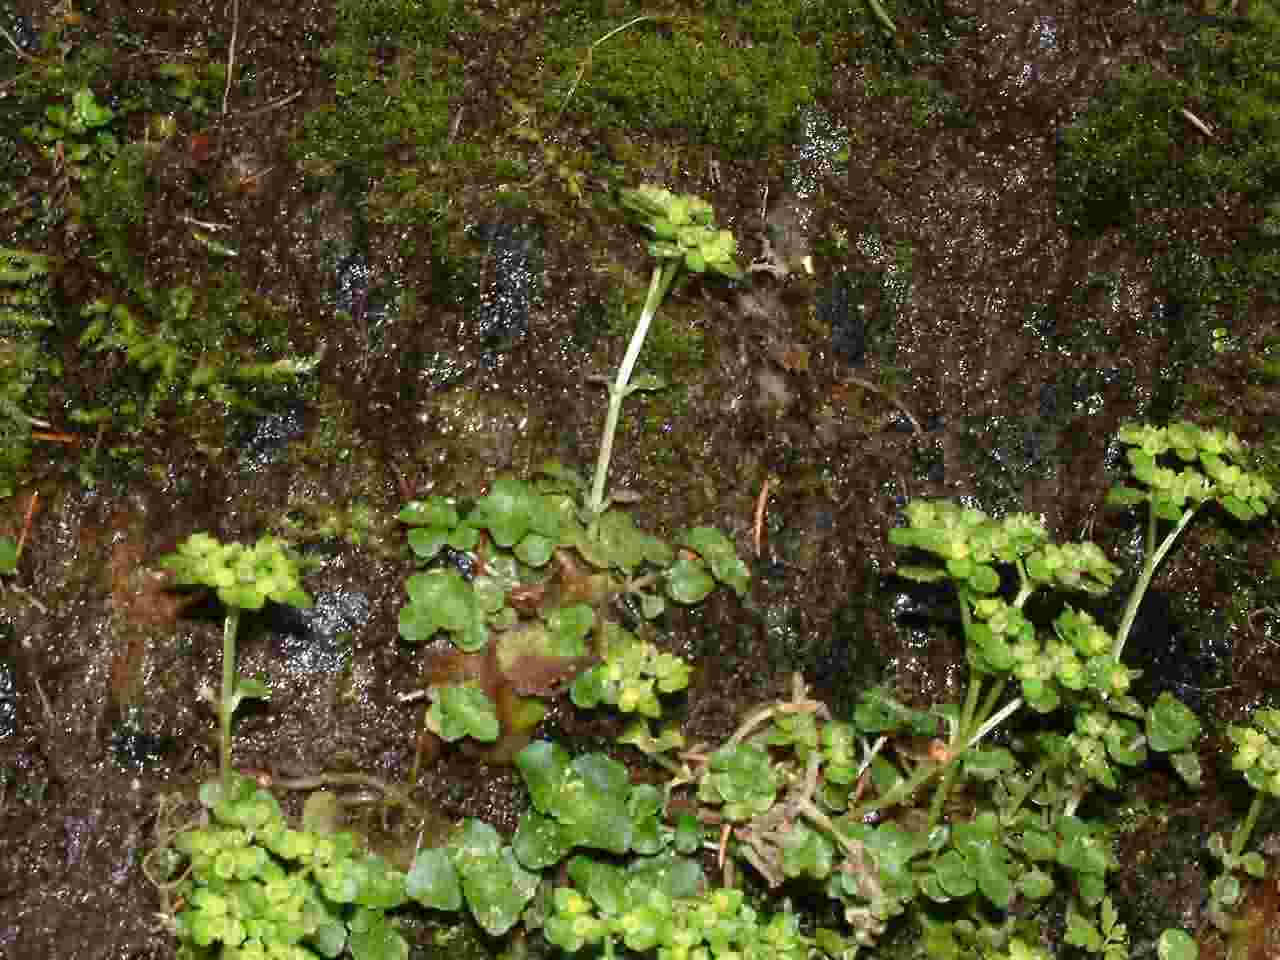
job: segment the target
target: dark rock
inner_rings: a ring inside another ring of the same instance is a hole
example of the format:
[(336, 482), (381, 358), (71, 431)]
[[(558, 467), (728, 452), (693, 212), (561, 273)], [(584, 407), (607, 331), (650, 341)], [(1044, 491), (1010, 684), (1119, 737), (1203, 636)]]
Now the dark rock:
[(334, 272), (335, 282), (335, 306), (338, 310), (347, 312), (358, 322), (362, 322), (366, 315), (370, 289), (371, 267), (363, 254), (353, 253), (339, 259)]
[(12, 664), (0, 659), (0, 740), (12, 736), (17, 731), (17, 708), (16, 681)]
[(525, 225), (496, 224), (479, 227), (478, 236), (487, 243), (487, 284), (481, 292), (478, 309), (479, 331), (487, 347), (499, 350), (508, 348), (528, 334), (530, 311), (534, 298), (540, 291), (542, 244), (540, 234), (533, 228)]
[(833, 352), (853, 366), (861, 365), (864, 361), (866, 352), (867, 326), (862, 304), (854, 302), (857, 287), (846, 271), (834, 276), (831, 282), (817, 297), (816, 310), (818, 321), (831, 329), (831, 344)]
[(139, 711), (133, 710), (112, 734), (110, 741), (111, 754), (116, 765), (125, 770), (140, 771), (156, 765), (164, 760), (173, 750), (175, 743), (172, 737), (149, 732), (142, 728)]
[(439, 558), (442, 563), (458, 572), (469, 583), (475, 576), (476, 559), (473, 555), (464, 551), (460, 551), (446, 545), (441, 550)]
[(1039, 415), (1044, 418), (1052, 418), (1058, 412), (1058, 390), (1056, 384), (1046, 383), (1041, 386), (1039, 392)]
[(1125, 646), (1124, 661), (1128, 666), (1143, 671), (1133, 687), (1141, 702), (1153, 702), (1162, 692), (1169, 692), (1193, 710), (1199, 710), (1205, 688), (1215, 685), (1229, 667), (1232, 645), (1228, 631), (1206, 631), (1202, 637), (1190, 636), (1168, 595), (1157, 590), (1148, 590), (1140, 606)]
[(368, 623), (371, 605), (366, 594), (344, 590), (336, 590), (316, 594), (314, 606), (308, 610), (279, 606), (268, 608), (269, 627), (279, 635), (278, 648), (287, 661), (291, 671), (297, 673), (335, 673), (345, 667), (350, 655), (350, 635)]
[(39, 47), (39, 35), (28, 18), (20, 14), (15, 13), (5, 18), (8, 32), (18, 47), (25, 53), (35, 53)]
[(249, 471), (256, 471), (283, 458), (287, 445), (304, 434), (302, 411), (299, 405), (294, 405), (282, 411), (263, 415), (251, 420), (241, 431), (236, 443), (241, 449), (241, 462)]

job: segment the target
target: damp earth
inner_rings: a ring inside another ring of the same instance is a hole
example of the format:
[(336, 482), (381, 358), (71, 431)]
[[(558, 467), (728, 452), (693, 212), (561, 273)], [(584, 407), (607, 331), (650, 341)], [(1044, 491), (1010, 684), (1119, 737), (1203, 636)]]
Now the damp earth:
[[(118, 960), (176, 956), (142, 861), (154, 842), (158, 799), (194, 789), (218, 768), (217, 722), (204, 692), (218, 683), (221, 621), (214, 603), (170, 588), (155, 561), (196, 530), (247, 542), (272, 532), (299, 546), (317, 606), (245, 618), (239, 669), (267, 681), (272, 697), (237, 714), (234, 758), (241, 770), (284, 782), (349, 770), (399, 784), (444, 823), (477, 816), (509, 834), (527, 796), (501, 751), (422, 745), (414, 695), (430, 681), (432, 655), (399, 640), (396, 621), (414, 563), (395, 515), (410, 498), (480, 495), (499, 474), (526, 475), (549, 458), (589, 472), (605, 413), (603, 379), (616, 369), (649, 280), (644, 240), (619, 210), (617, 190), (653, 181), (709, 199), (751, 269), (741, 282), (686, 279), (663, 304), (640, 363), (669, 386), (627, 400), (611, 477), (641, 522), (662, 535), (702, 523), (725, 531), (752, 569), (751, 590), (673, 617), (661, 642), (696, 666), (679, 716), (690, 743), (726, 737), (754, 706), (786, 693), (797, 671), (838, 711), (879, 682), (917, 706), (962, 696), (965, 653), (945, 598), (897, 582), (887, 535), (911, 497), (953, 497), (997, 515), (1026, 509), (1064, 538), (1090, 537), (1126, 568), (1135, 566), (1142, 534), (1132, 515), (1102, 507), (1117, 474), (1115, 432), (1125, 421), (1187, 419), (1234, 429), (1270, 470), (1280, 465), (1280, 181), (1257, 164), (1255, 144), (1280, 141), (1278, 100), (1244, 109), (1204, 92), (1203, 30), (1228, 50), (1244, 8), (1136, 2), (885, 2), (896, 32), (860, 3), (535, 2), (396, 0), (193, 5), (95, 0), (74, 5), (0, 0), (0, 247), (48, 257), (32, 279), (0, 270), (2, 393), (5, 472), (0, 531), (24, 543), (18, 568), (0, 586), (0, 958)], [(1245, 931), (1224, 939), (1202, 914), (1212, 876), (1204, 842), (1249, 803), (1231, 777), (1223, 730), (1271, 695), (1280, 670), (1280, 598), (1274, 526), (1193, 525), (1142, 607), (1131, 648), (1145, 698), (1170, 690), (1205, 718), (1205, 788), (1193, 794), (1162, 770), (1106, 815), (1120, 825), (1116, 901), (1138, 944), (1174, 924), (1195, 932), (1204, 957), (1263, 957), (1276, 936), (1274, 877), (1245, 903)], [(618, 733), (556, 699), (542, 729), (592, 745)], [(413, 956), (440, 952), (425, 933)], [(593, 49), (610, 29), (646, 17)]]

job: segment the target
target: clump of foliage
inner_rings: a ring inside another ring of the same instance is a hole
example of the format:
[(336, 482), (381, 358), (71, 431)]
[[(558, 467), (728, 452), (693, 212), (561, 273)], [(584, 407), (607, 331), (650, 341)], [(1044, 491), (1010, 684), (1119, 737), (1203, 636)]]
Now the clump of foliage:
[[(228, 328), (240, 324), (241, 299), (237, 291), (229, 298), (215, 290), (205, 291), (200, 298), (191, 287), (179, 286), (160, 292), (145, 286), (138, 291), (141, 308), (97, 298), (81, 310), (88, 322), (79, 339), (79, 346), (95, 353), (119, 352), (140, 379), (141, 403), (133, 394), (110, 407), (102, 406), (77, 410), (76, 418), (85, 423), (120, 417), (126, 424), (150, 418), (163, 400), (176, 392), (181, 403), (188, 406), (201, 396), (234, 407), (254, 407), (250, 399), (254, 390), (290, 388), (317, 366), (323, 354), (310, 357), (287, 356), (272, 360), (249, 360), (233, 351)], [(226, 313), (221, 324), (209, 315), (218, 312)]]
[[(100, 368), (87, 375), (94, 405), (73, 406), (72, 419), (84, 425), (114, 420), (116, 426), (132, 430), (152, 416), (163, 402), (178, 391), (183, 405), (199, 397), (238, 407), (259, 405), (294, 387), (320, 358), (301, 358), (284, 354), (285, 340), (269, 305), (245, 303), (233, 278), (157, 290), (146, 278), (137, 232), (147, 209), (149, 148), (142, 142), (122, 142), (128, 106), (106, 107), (104, 95), (84, 86), (46, 107), (17, 132), (48, 160), (48, 189), (41, 191), (46, 226), (68, 219), (77, 230), (87, 229), (93, 263), (62, 261), (40, 250), (0, 250), (0, 348), (5, 360), (0, 388), (0, 489), (11, 484), (12, 474), (25, 463), (29, 431), (21, 401), (36, 382), (62, 373), (61, 361), (37, 335), (52, 327), (68, 332), (80, 329), (79, 352), (62, 354), (73, 368), (77, 361)], [(111, 286), (111, 297), (78, 297), (70, 310), (53, 296), (63, 274), (73, 277), (77, 289)], [(203, 238), (212, 256), (228, 256), (230, 249)], [(103, 363), (92, 354), (111, 354), (124, 361)]]
[(23, 130), (24, 135), (45, 145), (45, 150), (51, 154), (58, 153), (60, 162), (65, 162), (67, 175), (79, 180), (92, 175), (93, 166), (114, 156), (120, 148), (120, 143), (110, 128), (116, 117), (115, 112), (98, 102), (92, 89), (85, 87), (73, 92), (69, 104), (52, 105), (46, 109), (43, 122), (28, 127)]
[(242, 611), (260, 610), (267, 600), (301, 608), (311, 607), (312, 599), (301, 587), (299, 559), (284, 543), (272, 537), (262, 537), (251, 548), (238, 543), (222, 543), (208, 533), (196, 533), (180, 544), (176, 552), (162, 558), (160, 564), (173, 572), (176, 585), (212, 588), (225, 608), (222, 659), (222, 689), (217, 701), (219, 715), (221, 784), (225, 796), (231, 796), (236, 782), (231, 763), (232, 738), (231, 730), (232, 714), (246, 698), (268, 699), (269, 691), (262, 679), (246, 678), (235, 671), (236, 638)]
[[(584, 708), (605, 704), (652, 719), (661, 715), (658, 697), (686, 688), (690, 666), (621, 626), (609, 612), (612, 605), (623, 602), (649, 621), (662, 615), (669, 600), (684, 605), (700, 603), (719, 583), (743, 592), (748, 574), (729, 541), (712, 527), (693, 528), (678, 538), (679, 552), (664, 540), (640, 530), (626, 511), (610, 507), (597, 516), (584, 512), (585, 484), (565, 467), (552, 464), (533, 482), (502, 476), (485, 496), (469, 504), (438, 496), (407, 504), (399, 518), (410, 526), (409, 546), (428, 568), (408, 578), (408, 602), (398, 618), (401, 637), (417, 644), (443, 634), (463, 652), (473, 654), (493, 647), (505, 681), (522, 693), (542, 695), (568, 683), (573, 701)], [(487, 684), (447, 686), (433, 693), (426, 726), (450, 741), (465, 731), (482, 740), (496, 739), (491, 702), (497, 695), (492, 676)]]

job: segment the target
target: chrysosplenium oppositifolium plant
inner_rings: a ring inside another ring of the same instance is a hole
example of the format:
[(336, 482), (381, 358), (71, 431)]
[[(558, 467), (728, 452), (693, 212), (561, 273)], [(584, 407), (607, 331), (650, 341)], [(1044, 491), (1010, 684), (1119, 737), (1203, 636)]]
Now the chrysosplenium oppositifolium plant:
[(709, 203), (693, 195), (677, 195), (655, 185), (644, 185), (636, 189), (622, 191), (622, 205), (653, 238), (648, 245), (648, 252), (655, 260), (646, 299), (615, 381), (609, 388), (609, 403), (593, 483), (585, 505), (592, 514), (600, 514), (607, 506), (606, 485), (614, 438), (623, 400), (635, 391), (662, 389), (664, 382), (654, 374), (632, 377), (653, 317), (664, 298), (683, 273), (710, 273), (736, 279), (743, 275), (735, 260), (736, 242), (732, 232), (715, 227), (713, 209)]
[[(403, 872), (327, 821), (287, 825), (272, 794), (229, 770), (230, 712), (248, 682), (224, 674), (223, 779), (202, 789), (198, 821), (169, 831), (150, 861), (187, 957), (406, 960), (410, 948), (401, 916), (411, 909), (467, 913), (490, 938), (541, 936), (551, 948), (585, 958), (634, 954), (661, 960), (843, 960), (891, 947), (942, 960), (1045, 960), (1047, 918), (1065, 917), (1055, 955), (1123, 960), (1131, 953), (1128, 933), (1108, 892), (1112, 826), (1091, 814), (1090, 795), (1119, 790), (1157, 753), (1191, 786), (1199, 784), (1198, 717), (1169, 693), (1146, 705), (1135, 700), (1122, 652), (1135, 612), (1159, 565), (1194, 516), (1212, 504), (1246, 522), (1267, 513), (1276, 499), (1269, 481), (1249, 469), (1235, 436), (1182, 423), (1121, 431), (1131, 476), (1108, 499), (1146, 515), (1146, 550), (1116, 632), (1092, 601), (1112, 591), (1125, 573), (1093, 542), (1057, 542), (1035, 516), (1001, 517), (945, 501), (913, 501), (889, 539), (905, 550), (901, 577), (951, 588), (963, 635), (968, 676), (963, 702), (910, 708), (882, 687), (865, 691), (850, 716), (836, 716), (795, 677), (789, 698), (753, 709), (723, 741), (687, 746), (678, 729), (653, 730), (664, 696), (685, 689), (691, 665), (658, 648), (656, 627), (670, 604), (697, 604), (721, 584), (743, 594), (749, 575), (727, 537), (709, 527), (695, 527), (669, 542), (645, 531), (603, 493), (608, 431), (592, 486), (561, 465), (549, 462), (530, 479), (498, 478), (479, 498), (434, 496), (411, 502), (399, 514), (421, 568), (410, 577), (398, 627), (404, 641), (451, 643), (455, 680), (429, 689), (424, 725), (444, 740), (498, 738), (509, 723), (528, 738), (546, 699), (565, 691), (580, 710), (604, 706), (639, 718), (606, 756), (542, 739), (526, 742), (514, 761), (529, 801), (509, 839), (481, 820), (465, 819), (437, 846), (425, 845)], [(233, 611), (272, 599), (303, 601), (292, 558), (270, 541), (249, 550), (193, 537), (172, 561), (184, 582), (212, 585)], [(1248, 726), (1232, 727), (1236, 767), (1259, 793), (1241, 828), (1212, 846), (1226, 871), (1212, 886), (1213, 909), (1222, 916), (1266, 865), (1245, 848), (1265, 795), (1280, 792), (1280, 713), (1260, 710)], [(732, 251), (699, 208), (664, 192), (644, 195), (658, 264), (645, 313), (651, 316), (678, 271), (731, 263)], [(1196, 946), (1184, 930), (1167, 930), (1157, 944), (1161, 960), (1195, 960)], [(405, 791), (382, 784), (383, 793), (424, 821)], [(611, 410), (634, 385), (628, 369), (611, 392)]]
[[(696, 527), (678, 536), (674, 545), (639, 529), (628, 512), (613, 506), (584, 522), (580, 499), (585, 487), (575, 474), (559, 465), (549, 465), (532, 481), (499, 477), (485, 496), (470, 502), (436, 496), (408, 504), (398, 516), (410, 526), (409, 544), (426, 569), (408, 578), (408, 602), (399, 615), (400, 635), (414, 644), (445, 635), (464, 653), (478, 655), (493, 646), (495, 657), (478, 656), (470, 665), (474, 679), (433, 691), (426, 726), (449, 741), (465, 734), (490, 741), (500, 733), (490, 705), (496, 686), (506, 684), (527, 697), (524, 713), (530, 726), (542, 715), (538, 698), (567, 685), (573, 702), (584, 709), (604, 705), (651, 720), (661, 716), (660, 695), (682, 691), (689, 683), (690, 665), (641, 636), (672, 602), (683, 605), (699, 603), (719, 584), (743, 593), (749, 574), (726, 537), (711, 527)], [(623, 626), (616, 611), (621, 606), (646, 627), (637, 631)]]
[[(711, 206), (699, 198), (647, 185), (622, 192), (621, 203), (653, 237), (648, 249), (655, 260), (648, 296), (609, 395), (609, 406), (591, 488), (574, 472), (557, 463), (544, 465), (532, 482), (503, 476), (478, 501), (436, 496), (406, 505), (399, 518), (410, 525), (409, 546), (429, 569), (408, 579), (409, 602), (400, 615), (400, 636), (415, 644), (444, 633), (464, 652), (474, 654), (495, 643), (499, 676), (477, 674), (472, 680), (431, 691), (425, 725), (442, 738), (496, 740), (501, 725), (490, 703), (502, 682), (524, 695), (545, 694), (570, 681), (572, 702), (584, 708), (606, 705), (650, 719), (660, 716), (659, 696), (686, 688), (690, 666), (624, 627), (610, 610), (624, 604), (641, 624), (661, 617), (669, 600), (684, 606), (701, 602), (718, 583), (743, 593), (748, 573), (728, 539), (711, 527), (697, 527), (679, 536), (674, 546), (643, 530), (606, 495), (607, 475), (622, 402), (632, 391), (658, 389), (663, 384), (654, 376), (632, 377), (652, 317), (675, 282), (685, 273), (712, 273), (739, 278), (733, 234), (716, 228)], [(525, 700), (518, 712), (529, 727), (542, 715), (538, 703)], [(636, 743), (656, 743), (645, 728), (636, 732)], [(453, 564), (440, 564), (440, 556), (453, 557)]]
[(241, 676), (235, 669), (236, 640), (242, 611), (260, 610), (267, 600), (301, 608), (310, 608), (313, 599), (301, 588), (299, 559), (287, 545), (273, 537), (262, 537), (251, 548), (238, 543), (222, 543), (208, 533), (196, 533), (179, 545), (176, 552), (161, 558), (160, 564), (173, 572), (175, 585), (212, 588), (225, 608), (222, 660), (222, 689), (217, 701), (219, 716), (221, 787), (230, 796), (234, 774), (231, 763), (232, 735), (232, 716), (242, 701), (249, 698), (267, 699), (270, 693), (263, 680)]

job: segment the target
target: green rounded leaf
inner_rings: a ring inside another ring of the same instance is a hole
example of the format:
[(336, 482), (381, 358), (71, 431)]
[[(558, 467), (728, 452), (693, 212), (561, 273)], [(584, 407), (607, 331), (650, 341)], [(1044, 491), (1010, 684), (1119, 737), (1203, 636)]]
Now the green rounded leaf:
[(462, 905), (462, 892), (456, 869), (445, 849), (426, 849), (417, 854), (406, 877), (406, 893), (412, 899), (430, 908), (448, 911), (459, 910)]
[(1167, 929), (1160, 936), (1157, 949), (1159, 960), (1198, 960), (1198, 947), (1194, 939), (1183, 930)]
[(512, 841), (512, 850), (521, 864), (531, 870), (541, 870), (560, 862), (573, 847), (573, 842), (557, 821), (534, 811), (526, 811), (521, 818)]
[(683, 557), (667, 570), (666, 586), (668, 595), (677, 602), (686, 605), (698, 604), (715, 588), (716, 582), (703, 563), (699, 560)]
[(714, 527), (704, 526), (691, 529), (680, 539), (681, 545), (689, 547), (703, 557), (717, 581), (729, 586), (740, 596), (745, 593), (749, 580), (749, 572), (745, 564), (739, 557), (731, 541), (721, 532)]
[(431, 691), (433, 702), (427, 714), (427, 726), (437, 735), (450, 742), (469, 736), (481, 742), (492, 742), (497, 740), (500, 730), (495, 705), (483, 691), (473, 684), (441, 686)]
[(452, 500), (439, 496), (432, 496), (424, 501), (411, 501), (405, 505), (397, 515), (397, 519), (412, 526), (441, 528), (445, 531), (451, 530), (459, 524), (460, 517)]
[(1151, 748), (1159, 752), (1175, 752), (1185, 750), (1199, 735), (1201, 726), (1198, 717), (1187, 707), (1166, 691), (1161, 694), (1155, 703), (1148, 710), (1146, 716), (1146, 732)]

